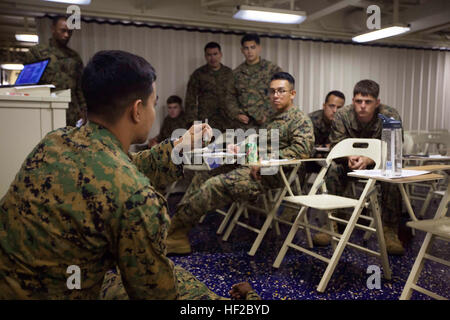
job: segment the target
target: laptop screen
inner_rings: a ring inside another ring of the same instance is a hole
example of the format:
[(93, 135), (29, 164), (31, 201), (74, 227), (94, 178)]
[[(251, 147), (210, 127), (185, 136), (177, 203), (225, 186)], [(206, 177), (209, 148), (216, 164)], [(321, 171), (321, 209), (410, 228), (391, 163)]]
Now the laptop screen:
[(17, 79), (15, 83), (15, 85), (33, 85), (38, 84), (42, 76), (42, 75), (46, 68), (49, 62), (49, 59), (45, 59), (47, 60), (44, 60), (28, 64), (25, 64)]

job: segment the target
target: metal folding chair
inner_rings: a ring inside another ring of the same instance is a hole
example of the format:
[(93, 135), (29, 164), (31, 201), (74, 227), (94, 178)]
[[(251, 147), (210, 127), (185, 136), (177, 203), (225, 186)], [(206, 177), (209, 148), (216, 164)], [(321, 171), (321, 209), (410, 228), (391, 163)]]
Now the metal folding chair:
[[(336, 145), (330, 152), (326, 160), (326, 165), (319, 173), (308, 195), (296, 196), (289, 192), (290, 196), (284, 198), (285, 202), (298, 207), (299, 213), (286, 238), (273, 265), (275, 269), (279, 267), (288, 249), (293, 248), (327, 263), (328, 265), (317, 288), (318, 292), (324, 292), (346, 245), (355, 248), (380, 258), (383, 268), (385, 278), (390, 279), (391, 273), (385, 243), (375, 183), (374, 179), (368, 179), (360, 196), (356, 199), (327, 194), (325, 179), (326, 174), (331, 164), (334, 159), (352, 156), (365, 156), (375, 160), (375, 169), (379, 168), (381, 160), (381, 141), (377, 139), (345, 139)], [(299, 228), (301, 227), (331, 234), (333, 241), (333, 254), (331, 258), (325, 257), (292, 242)], [(342, 235), (333, 231), (330, 223), (330, 230), (311, 225), (304, 221), (308, 208), (327, 211), (329, 219), (347, 225)], [(379, 252), (348, 242), (355, 227), (369, 232), (376, 233), (379, 246)], [(356, 224), (368, 199), (370, 199), (374, 222), (374, 227)], [(346, 208), (354, 208), (349, 221), (333, 216), (332, 211)], [(322, 193), (318, 194), (320, 188)]]

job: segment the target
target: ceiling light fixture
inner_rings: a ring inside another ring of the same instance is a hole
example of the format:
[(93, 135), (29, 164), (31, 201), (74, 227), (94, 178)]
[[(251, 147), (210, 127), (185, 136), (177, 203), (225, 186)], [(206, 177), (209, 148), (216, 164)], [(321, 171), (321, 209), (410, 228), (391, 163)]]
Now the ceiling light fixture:
[(363, 34), (354, 37), (351, 39), (355, 42), (361, 43), (366, 42), (372, 41), (384, 38), (396, 36), (410, 31), (410, 27), (398, 24), (397, 24), (392, 26), (391, 26), (380, 29)]
[(39, 39), (38, 35), (34, 34), (16, 34), (15, 37), (17, 41), (27, 42), (31, 42), (38, 43)]
[(89, 5), (91, 2), (91, 0), (45, 0), (43, 1), (54, 2), (70, 4), (73, 4), (78, 5), (76, 4), (85, 5)]
[(1, 64), (1, 68), (5, 70), (22, 70), (23, 68), (23, 64)]
[(299, 24), (303, 22), (306, 18), (306, 13), (303, 11), (298, 11), (278, 9), (258, 7), (249, 6), (245, 5), (237, 6), (238, 10), (234, 15), (233, 18), (237, 19), (264, 22), (286, 24)]

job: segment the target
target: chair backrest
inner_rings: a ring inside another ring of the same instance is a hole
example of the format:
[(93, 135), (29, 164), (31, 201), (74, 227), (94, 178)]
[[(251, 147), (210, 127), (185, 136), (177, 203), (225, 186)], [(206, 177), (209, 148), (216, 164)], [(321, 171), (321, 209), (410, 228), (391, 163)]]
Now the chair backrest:
[[(430, 152), (432, 148), (438, 149), (439, 145), (443, 145), (445, 150), (448, 150), (450, 147), (450, 133), (442, 131), (430, 131), (428, 132), (424, 132), (414, 137), (414, 143), (422, 150), (419, 150), (427, 154)], [(436, 149), (432, 151), (437, 151)]]
[(372, 159), (375, 163), (374, 169), (378, 169), (381, 164), (381, 140), (377, 139), (351, 138), (343, 140), (334, 146), (330, 152), (326, 160), (328, 166), (333, 159), (352, 156), (364, 156)]

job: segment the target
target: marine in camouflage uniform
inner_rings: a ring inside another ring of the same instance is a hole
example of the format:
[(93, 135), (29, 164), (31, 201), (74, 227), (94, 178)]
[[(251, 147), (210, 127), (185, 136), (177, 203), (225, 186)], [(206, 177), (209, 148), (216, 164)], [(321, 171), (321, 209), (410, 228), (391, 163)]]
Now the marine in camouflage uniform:
[(231, 82), (229, 82), (227, 92), (227, 112), (230, 118), (237, 119), (239, 114), (244, 114), (250, 118), (249, 123), (245, 124), (240, 122), (239, 126), (244, 129), (253, 128), (259, 128), (264, 118), (269, 119), (274, 113), (270, 105), (270, 101), (266, 91), (269, 86), (271, 77), (276, 73), (282, 71), (281, 68), (269, 61), (261, 58), (259, 62), (253, 65), (250, 65), (244, 62), (233, 70), (233, 77)]
[(226, 104), (226, 89), (233, 76), (232, 69), (222, 64), (218, 70), (214, 70), (207, 64), (194, 71), (189, 80), (185, 98), (185, 105), (187, 118), (190, 125), (194, 121), (204, 121), (208, 118), (208, 123), (212, 128), (220, 130), (222, 132), (229, 128), (235, 128), (239, 125), (237, 121), (229, 118), (225, 110)]
[[(396, 109), (386, 105), (380, 104), (376, 110), (371, 121), (367, 124), (363, 124), (359, 122), (353, 105), (348, 105), (340, 109), (336, 112), (331, 131), (330, 137), (331, 147), (343, 140), (347, 138), (372, 138), (381, 139), (382, 125), (382, 121), (378, 117), (379, 113), (398, 120), (401, 120), (400, 116)], [(402, 208), (402, 204), (401, 195), (396, 185), (389, 183), (380, 182), (382, 199), (380, 203), (382, 210), (383, 225), (396, 229), (398, 228), (399, 218)], [(349, 185), (352, 178), (346, 175), (350, 170), (347, 165), (347, 160), (343, 161), (334, 161), (329, 171), (326, 182), (329, 193), (332, 194), (342, 195)]]
[(315, 143), (317, 145), (325, 145), (330, 143), (329, 137), (331, 130), (331, 122), (327, 120), (324, 116), (323, 108), (315, 111), (308, 114), (312, 122), (314, 127)]
[(78, 53), (66, 46), (61, 46), (55, 39), (50, 38), (49, 45), (41, 44), (31, 47), (25, 56), (24, 63), (30, 63), (49, 58), (51, 59), (40, 81), (40, 84), (53, 84), (56, 90), (71, 89), (71, 101), (69, 107), (66, 111), (66, 122), (68, 126), (74, 126), (80, 118), (85, 117), (86, 105), (84, 97), (81, 88), (81, 78), (83, 67), (83, 63)]
[[(118, 139), (107, 129), (93, 122), (89, 122), (80, 128), (66, 127), (51, 132), (36, 146), (26, 159), (7, 193), (0, 201), (0, 299), (98, 299), (100, 295), (112, 298), (107, 292), (101, 290), (106, 272), (118, 266), (127, 295), (134, 299), (219, 298), (192, 276), (177, 277), (183, 274), (165, 254), (165, 240), (170, 222), (166, 199), (156, 190), (161, 190), (169, 183), (182, 176), (182, 168), (169, 160), (173, 145), (168, 139), (149, 150), (134, 154), (124, 152)], [(66, 284), (69, 276), (66, 269), (72, 265), (78, 266), (81, 271), (81, 289), (69, 290)], [(103, 289), (111, 287), (107, 277)]]
[[(231, 165), (229, 171), (212, 177), (208, 174), (202, 174), (196, 175), (178, 206), (175, 214), (172, 218), (171, 230), (180, 229), (191, 229), (198, 221), (202, 215), (213, 210), (225, 207), (234, 201), (255, 200), (257, 196), (267, 188), (276, 188), (282, 186), (282, 179), (277, 175), (262, 175), (262, 181), (254, 180), (250, 174), (251, 168), (247, 166), (242, 166), (235, 169)], [(268, 134), (267, 143), (269, 155), (270, 151), (271, 139), (270, 130), (275, 129), (279, 130), (279, 156), (286, 159), (290, 158), (301, 159), (310, 157), (313, 151), (314, 141), (313, 127), (310, 119), (295, 105), (284, 112), (276, 114), (266, 126)], [(215, 170), (224, 169), (221, 167)]]
[(171, 118), (170, 116), (166, 116), (164, 120), (159, 133), (157, 137), (156, 136), (156, 141), (159, 143), (166, 139), (170, 139), (173, 131), (180, 128), (187, 129), (188, 127), (184, 111), (181, 111), (177, 118)]

